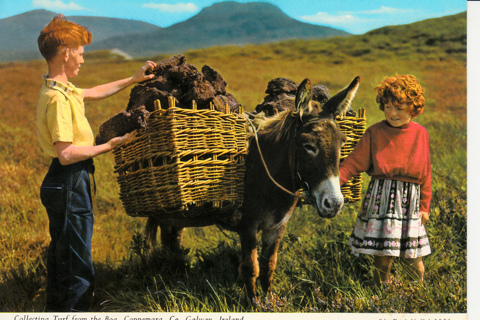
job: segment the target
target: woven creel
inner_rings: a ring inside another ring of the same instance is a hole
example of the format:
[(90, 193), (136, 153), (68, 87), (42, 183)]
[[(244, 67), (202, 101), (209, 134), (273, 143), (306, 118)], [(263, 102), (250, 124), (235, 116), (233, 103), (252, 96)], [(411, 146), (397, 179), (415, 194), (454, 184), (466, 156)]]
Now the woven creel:
[[(191, 219), (228, 213), (242, 205), (244, 193), (245, 159), (247, 152), (246, 119), (236, 114), (225, 113), (214, 110), (197, 110), (194, 101), (191, 109), (179, 108), (175, 106), (174, 100), (170, 98), (168, 109), (162, 109), (159, 101), (154, 102), (158, 109), (150, 114), (147, 128), (135, 131), (129, 141), (114, 150), (115, 170), (120, 190), (120, 198), (127, 214), (131, 216), (153, 216), (164, 219)], [(336, 118), (341, 130), (349, 138), (341, 150), (341, 161), (351, 152), (365, 131), (366, 121), (364, 109), (359, 109), (359, 116)], [(354, 177), (341, 188), (346, 202), (355, 202), (361, 198), (362, 180), (359, 175)]]
[[(339, 125), (341, 130), (347, 137), (347, 141), (341, 150), (341, 162), (351, 153), (360, 139), (363, 135), (366, 129), (366, 114), (365, 109), (361, 108), (354, 116), (337, 117), (336, 121)], [(361, 173), (353, 177), (341, 187), (341, 189), (345, 202), (355, 202), (361, 199), (362, 183)]]
[(115, 162), (115, 170), (118, 174), (117, 180), (120, 187), (120, 198), (127, 214), (131, 216), (154, 216), (162, 218), (189, 218), (232, 211), (243, 203), (244, 191), (245, 159), (247, 151), (246, 120), (236, 114), (208, 109), (197, 110), (195, 101), (191, 109), (175, 107), (174, 99), (170, 99), (168, 109), (162, 109), (159, 100), (155, 102), (157, 110), (150, 114), (147, 128), (137, 132), (133, 139), (114, 150)]

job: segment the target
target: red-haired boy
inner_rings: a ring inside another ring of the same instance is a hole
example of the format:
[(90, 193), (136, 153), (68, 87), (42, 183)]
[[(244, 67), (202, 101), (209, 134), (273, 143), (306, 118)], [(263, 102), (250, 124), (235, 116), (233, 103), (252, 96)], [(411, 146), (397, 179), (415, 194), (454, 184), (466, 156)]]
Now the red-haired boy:
[(155, 67), (155, 62), (148, 61), (134, 76), (88, 89), (77, 88), (68, 80), (78, 75), (81, 66), (84, 62), (84, 46), (91, 43), (92, 35), (87, 29), (66, 19), (63, 15), (59, 14), (42, 30), (38, 39), (39, 50), (47, 62), (48, 72), (44, 77), (44, 84), (41, 89), (37, 111), (37, 129), (39, 142), (44, 152), (53, 159), (41, 187), (40, 196), (48, 214), (51, 240), (48, 253), (47, 264), (48, 279), (47, 284), (47, 302), (46, 311), (53, 312), (88, 311), (93, 301), (93, 291), (94, 273), (91, 252), (91, 243), (94, 219), (93, 205), (95, 182), (93, 177), (94, 167), (92, 158), (100, 154), (110, 151), (124, 142), (128, 135), (114, 138), (102, 145), (94, 145), (94, 136), (88, 121), (85, 116), (84, 100), (100, 100), (115, 94), (133, 84), (150, 79), (154, 75), (145, 75), (146, 71)]

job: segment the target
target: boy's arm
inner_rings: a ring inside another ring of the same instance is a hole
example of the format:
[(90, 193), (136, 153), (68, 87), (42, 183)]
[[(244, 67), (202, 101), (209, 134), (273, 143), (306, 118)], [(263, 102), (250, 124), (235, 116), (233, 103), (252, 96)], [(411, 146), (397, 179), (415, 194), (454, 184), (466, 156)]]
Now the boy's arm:
[(110, 151), (124, 143), (127, 138), (128, 138), (129, 134), (127, 133), (126, 135), (114, 138), (104, 144), (92, 146), (78, 146), (74, 145), (70, 142), (55, 142), (55, 149), (57, 156), (59, 160), (62, 165), (67, 165), (71, 164), (92, 158), (96, 156)]
[(156, 65), (156, 63), (148, 60), (145, 64), (134, 76), (120, 80), (101, 85), (88, 89), (84, 89), (84, 100), (88, 101), (92, 101), (101, 100), (111, 96), (115, 94), (133, 84), (151, 79), (154, 77), (154, 74), (146, 75), (146, 71), (149, 69), (153, 69)]

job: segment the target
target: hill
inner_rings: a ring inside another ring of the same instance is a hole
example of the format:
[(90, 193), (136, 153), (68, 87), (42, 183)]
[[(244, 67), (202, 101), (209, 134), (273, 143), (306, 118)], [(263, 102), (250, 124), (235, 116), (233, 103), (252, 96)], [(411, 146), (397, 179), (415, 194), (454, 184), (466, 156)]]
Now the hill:
[[(39, 9), (41, 10), (35, 10), (0, 20), (0, 54), (0, 62), (15, 60), (29, 60), (41, 58), (37, 45), (37, 38), (41, 29), (57, 14), (50, 11)], [(162, 29), (159, 27), (145, 22), (130, 20), (111, 18), (79, 16), (70, 16), (66, 18), (71, 21), (87, 27), (93, 34), (93, 44), (104, 40), (109, 37), (116, 36), (127, 36)]]
[[(467, 29), (466, 31), (467, 15), (466, 11), (458, 14), (437, 18), (429, 19), (407, 25), (383, 27), (367, 33), (363, 36), (381, 39), (390, 39), (381, 45), (375, 47), (378, 49), (384, 49), (388, 47), (392, 49), (398, 48), (408, 43), (411, 46), (416, 47), (416, 52), (423, 53), (427, 53), (432, 48), (440, 48), (446, 53), (451, 54), (466, 53), (467, 43)], [(400, 42), (395, 40), (401, 39)]]
[(323, 38), (349, 35), (349, 33), (336, 29), (301, 22), (289, 17), (277, 7), (271, 4), (262, 2), (239, 3), (232, 1), (228, 1), (214, 4), (202, 10), (199, 14), (185, 21), (151, 33), (138, 36), (122, 37), (114, 37), (93, 45), (91, 49), (119, 48), (133, 56), (146, 56), (161, 53), (176, 53), (191, 49), (197, 49), (215, 46), (271, 43), (288, 39), (300, 39)]
[[(303, 41), (295, 40), (273, 44), (275, 52), (287, 59), (308, 57), (308, 59), (327, 61), (333, 64), (348, 63), (351, 59), (359, 58), (363, 61), (375, 61), (388, 58), (392, 62), (399, 59), (415, 61), (416, 60), (443, 60), (449, 58), (453, 58), (466, 62), (467, 38), (467, 31), (466, 26), (467, 16), (466, 12), (438, 18), (432, 18), (406, 25), (388, 26), (373, 30), (364, 34), (318, 40), (309, 40)], [(266, 46), (259, 50), (267, 50)]]
[[(113, 49), (117, 48), (135, 57), (145, 57), (153, 54), (168, 53), (176, 53), (191, 49), (205, 48), (211, 46), (253, 44), (267, 43), (295, 38), (304, 39), (348, 35), (348, 33), (340, 30), (304, 23), (291, 18), (275, 6), (267, 3), (239, 3), (230, 1), (215, 4), (202, 10), (199, 14), (185, 21), (166, 28), (161, 28), (150, 24), (137, 21), (97, 17), (71, 16), (69, 20), (88, 27), (92, 31), (94, 38), (93, 43), (86, 47), (86, 51)], [(0, 62), (15, 60), (28, 60), (41, 58), (36, 45), (36, 40), (42, 27), (49, 22), (55, 13), (44, 10), (35, 10), (23, 14), (0, 20), (0, 30), (9, 30), (0, 34)]]
[[(263, 90), (259, 90), (259, 84), (266, 83), (275, 77), (285, 77), (299, 82), (303, 79), (295, 75), (299, 72), (295, 69), (309, 70), (305, 75), (310, 77), (313, 83), (326, 85), (329, 89), (333, 87), (338, 90), (342, 88), (334, 85), (343, 77), (343, 83), (349, 82), (354, 75), (362, 75), (362, 87), (373, 84), (381, 80), (382, 76), (396, 73), (423, 74), (423, 68), (432, 69), (419, 80), (424, 82), (428, 78), (440, 85), (438, 92), (432, 93), (430, 87), (426, 88), (430, 108), (435, 104), (430, 98), (439, 99), (435, 103), (450, 101), (452, 96), (464, 96), (465, 92), (458, 92), (452, 81), (467, 81), (453, 72), (465, 74), (467, 45), (466, 12), (454, 15), (430, 19), (406, 25), (384, 27), (365, 34), (323, 39), (290, 40), (268, 44), (243, 46), (215, 47), (199, 50), (189, 50), (186, 55), (205, 62), (215, 60), (219, 71), (227, 80), (233, 91), (248, 91), (249, 95), (236, 97), (244, 105), (253, 108), (264, 99)], [(441, 110), (446, 113), (453, 113), (462, 120), (466, 119), (466, 102), (447, 103), (448, 108)], [(454, 72), (450, 69), (437, 67), (441, 65), (449, 65), (451, 62), (460, 68)], [(242, 70), (231, 74), (226, 73), (226, 64)], [(361, 90), (356, 97), (364, 95), (366, 100), (372, 91)], [(163, 60), (164, 56), (151, 57), (154, 61)], [(287, 69), (287, 64), (295, 64), (292, 70)], [(325, 71), (334, 69), (333, 74)]]

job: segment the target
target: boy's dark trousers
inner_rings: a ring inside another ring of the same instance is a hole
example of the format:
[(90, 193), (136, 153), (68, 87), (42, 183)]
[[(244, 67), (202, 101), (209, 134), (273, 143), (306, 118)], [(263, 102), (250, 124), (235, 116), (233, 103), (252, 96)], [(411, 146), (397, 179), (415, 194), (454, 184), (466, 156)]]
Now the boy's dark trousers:
[(93, 176), (94, 170), (93, 159), (63, 166), (56, 157), (52, 162), (48, 172), (42, 184), (40, 193), (42, 204), (46, 207), (49, 219), (49, 226), (51, 241), (48, 252), (47, 263), (47, 301), (46, 312), (54, 312), (88, 311), (93, 301), (93, 294), (94, 272), (91, 251), (91, 244), (94, 220), (93, 207), (95, 182)]

